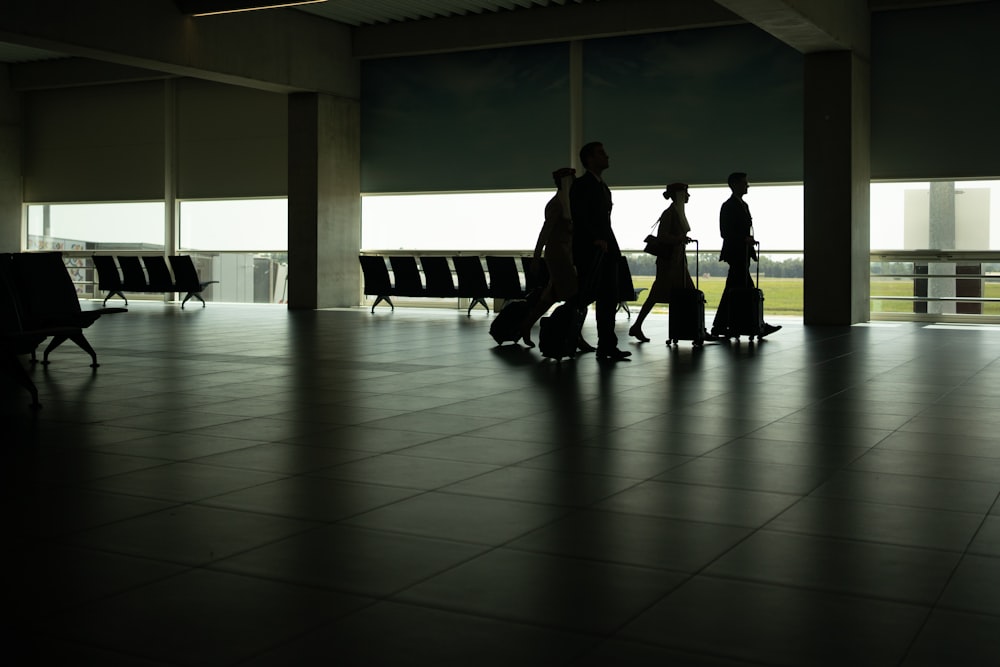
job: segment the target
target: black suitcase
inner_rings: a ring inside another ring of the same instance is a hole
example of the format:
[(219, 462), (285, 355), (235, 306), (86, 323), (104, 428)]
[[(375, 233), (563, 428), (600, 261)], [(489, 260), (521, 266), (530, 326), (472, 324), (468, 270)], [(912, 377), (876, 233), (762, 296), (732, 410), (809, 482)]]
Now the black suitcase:
[(576, 351), (581, 329), (586, 315), (586, 308), (578, 307), (574, 300), (562, 304), (556, 308), (550, 316), (541, 318), (539, 336), (539, 351), (543, 357), (559, 360), (564, 357), (574, 357)]
[(559, 360), (564, 357), (574, 357), (582, 327), (587, 314), (588, 300), (593, 292), (603, 258), (603, 252), (597, 252), (592, 263), (587, 285), (582, 285), (577, 297), (558, 306), (550, 316), (541, 318), (539, 337), (539, 350), (543, 357)]
[(521, 324), (528, 314), (530, 307), (526, 299), (507, 300), (503, 307), (495, 316), (488, 331), (497, 344), (501, 345), (505, 342), (516, 342), (521, 336)]
[(516, 342), (521, 336), (521, 327), (530, 310), (538, 303), (541, 292), (540, 288), (528, 294), (526, 298), (507, 300), (500, 311), (496, 313), (490, 327), (489, 332), (499, 346), (506, 342)]
[(668, 334), (667, 345), (676, 344), (681, 340), (691, 340), (695, 346), (699, 347), (703, 345), (705, 338), (705, 297), (704, 292), (700, 290), (699, 261), (699, 248), (697, 240), (693, 240), (696, 250), (696, 278), (695, 289), (676, 289), (671, 291), (668, 314)]
[[(749, 287), (732, 289), (729, 299), (729, 320), (728, 335), (737, 338), (742, 335), (747, 335), (752, 342), (755, 336), (759, 339), (764, 332), (764, 293), (757, 287)], [(759, 287), (759, 261), (758, 259), (756, 273), (756, 282)], [(754, 245), (759, 249), (759, 242)]]
[(764, 296), (762, 290), (755, 288), (740, 288), (731, 290), (730, 301), (730, 314), (729, 335), (737, 338), (742, 335), (747, 335), (751, 341), (756, 337), (760, 337), (764, 328)]

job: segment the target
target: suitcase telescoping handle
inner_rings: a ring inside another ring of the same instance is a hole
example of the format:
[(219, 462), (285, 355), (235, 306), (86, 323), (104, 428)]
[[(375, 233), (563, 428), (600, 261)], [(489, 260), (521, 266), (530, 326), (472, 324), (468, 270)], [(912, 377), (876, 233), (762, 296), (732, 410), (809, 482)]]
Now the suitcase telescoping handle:
[(755, 287), (759, 288), (760, 261), (760, 243), (755, 240), (754, 242), (755, 254), (757, 258), (756, 265), (756, 276)]
[[(759, 241), (754, 240), (753, 243), (754, 250), (757, 257), (756, 266), (756, 282), (755, 287), (759, 288), (760, 256), (760, 245)], [(749, 281), (749, 270), (746, 275)], [(750, 288), (750, 285), (747, 285), (747, 288)]]
[(700, 289), (700, 280), (699, 257), (700, 253), (699, 248), (699, 244), (697, 239), (688, 238), (688, 242), (692, 242), (695, 244), (696, 252), (696, 289)]

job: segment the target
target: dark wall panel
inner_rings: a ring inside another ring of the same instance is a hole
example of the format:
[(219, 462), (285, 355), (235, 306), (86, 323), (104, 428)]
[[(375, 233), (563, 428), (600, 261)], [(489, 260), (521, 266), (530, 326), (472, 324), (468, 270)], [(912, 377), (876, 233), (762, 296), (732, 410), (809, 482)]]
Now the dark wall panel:
[(232, 86), (194, 79), (182, 79), (177, 82), (178, 197), (185, 198), (258, 197), (287, 195), (287, 149), (288, 105), (286, 95)]
[(24, 95), (24, 198), (26, 202), (65, 202), (155, 200), (163, 198), (164, 178), (164, 90), (162, 81), (141, 83), (70, 88), (34, 92)]
[(584, 48), (584, 141), (601, 140), (612, 158), (607, 180), (617, 185), (661, 185), (673, 181), (707, 184), (724, 183), (730, 171), (748, 171), (755, 182), (782, 182), (802, 180), (802, 145), (803, 61), (800, 54), (754, 26), (736, 26), (587, 41)]
[(980, 2), (953, 6), (878, 13), (873, 15), (872, 98), (872, 179), (912, 179), (1000, 177), (1000, 124), (997, 120), (1000, 103), (1000, 49), (996, 40), (1000, 23), (1000, 2)]
[(371, 192), (486, 190), (549, 187), (551, 170), (567, 161), (569, 153), (569, 45), (556, 44), (364, 62), (362, 72), (362, 191)]

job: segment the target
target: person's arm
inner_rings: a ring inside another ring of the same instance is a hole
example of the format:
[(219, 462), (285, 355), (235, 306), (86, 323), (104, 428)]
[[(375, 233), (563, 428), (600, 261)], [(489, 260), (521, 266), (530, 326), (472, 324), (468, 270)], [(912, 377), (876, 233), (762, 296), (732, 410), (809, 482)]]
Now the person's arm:
[(556, 216), (560, 216), (562, 212), (562, 206), (556, 200), (549, 202), (545, 209), (545, 219), (537, 239), (533, 256), (535, 260), (540, 259), (544, 248), (548, 243), (552, 233), (553, 228), (556, 222)]

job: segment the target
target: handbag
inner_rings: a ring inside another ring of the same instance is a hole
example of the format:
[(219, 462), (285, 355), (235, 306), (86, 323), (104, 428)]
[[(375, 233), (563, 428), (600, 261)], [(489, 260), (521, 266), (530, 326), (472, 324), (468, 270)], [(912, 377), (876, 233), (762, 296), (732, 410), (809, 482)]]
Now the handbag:
[[(645, 245), (642, 251), (657, 257), (660, 254), (661, 248), (659, 241), (653, 234), (649, 234), (644, 240)], [(659, 218), (651, 228), (651, 231), (656, 228), (660, 222)]]

